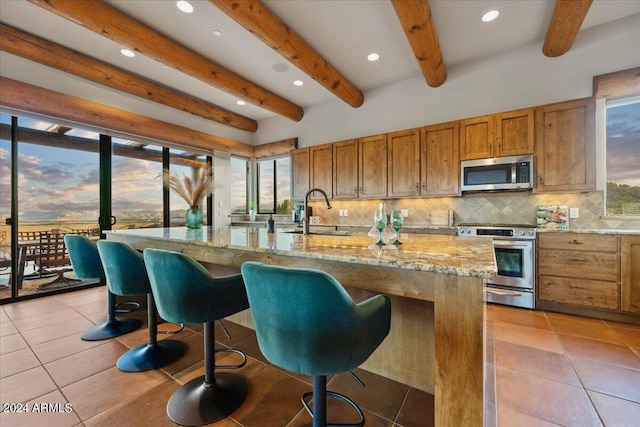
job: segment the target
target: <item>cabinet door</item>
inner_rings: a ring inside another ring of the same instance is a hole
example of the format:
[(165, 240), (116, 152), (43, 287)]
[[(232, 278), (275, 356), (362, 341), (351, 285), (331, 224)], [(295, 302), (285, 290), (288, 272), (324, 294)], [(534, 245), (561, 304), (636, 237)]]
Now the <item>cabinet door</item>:
[(358, 140), (348, 140), (339, 142), (332, 144), (333, 148), (333, 198), (338, 199), (350, 199), (357, 198), (358, 194)]
[(459, 151), (459, 122), (451, 122), (422, 128), (421, 159), (421, 194), (425, 196), (451, 196), (459, 195), (460, 170)]
[(300, 149), (291, 151), (291, 198), (295, 201), (302, 201), (309, 188), (309, 149), (307, 148)]
[(388, 134), (388, 153), (387, 157), (388, 169), (388, 185), (387, 194), (391, 197), (395, 197), (416, 196), (420, 194), (420, 133), (418, 129), (412, 129), (404, 131), (396, 132)]
[[(332, 199), (333, 183), (332, 175), (333, 169), (333, 148), (331, 144), (323, 144), (325, 145), (314, 146), (309, 148), (310, 154), (310, 188), (319, 188), (325, 191), (328, 197)], [(310, 195), (310, 199), (319, 199), (324, 200), (321, 194), (315, 192)]]
[(551, 191), (584, 191), (595, 190), (595, 117), (594, 100), (590, 98), (544, 106), (536, 108), (536, 156), (537, 184), (536, 191), (542, 192)]
[(622, 310), (628, 312), (640, 313), (640, 237), (636, 236), (621, 236), (621, 288), (622, 300), (621, 302)]
[(510, 156), (526, 154), (533, 154), (535, 146), (534, 130), (535, 128), (534, 109), (530, 108), (497, 114), (495, 118), (495, 141), (497, 156)]
[(364, 198), (378, 198), (387, 196), (387, 135), (383, 134), (359, 139), (359, 197)]
[(488, 115), (464, 120), (461, 121), (460, 138), (460, 152), (461, 160), (467, 160), (493, 157), (494, 123), (494, 115)]

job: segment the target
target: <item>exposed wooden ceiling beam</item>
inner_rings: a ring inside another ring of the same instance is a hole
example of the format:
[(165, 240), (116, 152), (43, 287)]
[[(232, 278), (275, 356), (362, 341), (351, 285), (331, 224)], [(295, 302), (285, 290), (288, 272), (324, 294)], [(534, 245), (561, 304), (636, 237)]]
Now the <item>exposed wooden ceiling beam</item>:
[(433, 87), (437, 87), (441, 85), (445, 82), (447, 76), (446, 69), (442, 56), (436, 31), (433, 22), (430, 9), (427, 0), (391, 0), (397, 16), (402, 26), (408, 41), (412, 49), (424, 76), (429, 86)]
[[(78, 150), (88, 152), (99, 153), (99, 141), (82, 137), (65, 135), (21, 127), (18, 132), (20, 142), (52, 147)], [(129, 146), (118, 144), (113, 144), (112, 150), (113, 156), (119, 156), (140, 159), (162, 163), (162, 152), (157, 150), (152, 150), (141, 147)], [(170, 157), (171, 163), (194, 167), (202, 167), (204, 162), (201, 160), (178, 154), (173, 153)], [(11, 140), (11, 125), (5, 124), (0, 124), (0, 139)]]
[(71, 122), (83, 124), (136, 136), (145, 137), (153, 139), (206, 150), (219, 150), (246, 157), (252, 157), (254, 153), (254, 147), (243, 143), (197, 131), (83, 99), (31, 85), (26, 83), (0, 76), (0, 105), (18, 110), (34, 113)]
[(255, 132), (258, 126), (256, 121), (238, 114), (234, 113), (145, 79), (93, 58), (24, 32), (10, 26), (0, 23), (0, 49), (10, 53), (115, 89), (223, 124), (243, 130)]
[(311, 46), (289, 27), (277, 16), (258, 0), (243, 0), (239, 1), (221, 0), (208, 0), (226, 14), (312, 78), (345, 102), (355, 108), (360, 107), (364, 101), (364, 96), (360, 90), (338, 71)]
[(295, 121), (300, 121), (304, 113), (301, 107), (249, 81), (170, 39), (151, 28), (99, 0), (29, 0), (30, 2), (50, 11), (150, 58), (155, 60), (247, 101)]
[(593, 0), (556, 0), (554, 12), (548, 29), (542, 51), (546, 57), (557, 57), (562, 55), (568, 51), (573, 44)]

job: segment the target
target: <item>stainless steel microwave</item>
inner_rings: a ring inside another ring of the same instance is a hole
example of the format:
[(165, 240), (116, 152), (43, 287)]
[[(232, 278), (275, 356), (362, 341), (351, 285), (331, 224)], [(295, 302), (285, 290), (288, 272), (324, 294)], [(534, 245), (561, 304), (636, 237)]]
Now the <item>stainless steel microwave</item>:
[(529, 190), (533, 188), (533, 155), (524, 155), (520, 156), (515, 156), (486, 159), (470, 160), (461, 162), (461, 191), (465, 192), (480, 191), (515, 190)]

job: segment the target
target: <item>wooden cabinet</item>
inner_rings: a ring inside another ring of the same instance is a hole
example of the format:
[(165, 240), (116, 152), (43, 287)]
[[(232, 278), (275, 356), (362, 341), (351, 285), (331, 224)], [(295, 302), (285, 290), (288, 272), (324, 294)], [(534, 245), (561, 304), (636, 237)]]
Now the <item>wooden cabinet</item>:
[(336, 199), (350, 199), (357, 198), (358, 194), (358, 141), (355, 139), (333, 143), (333, 197)]
[(378, 135), (370, 137), (338, 142), (333, 144), (333, 199), (374, 198), (381, 198), (387, 196), (387, 135)]
[[(325, 145), (314, 146), (309, 148), (309, 152), (310, 188), (319, 188), (326, 192), (327, 196), (331, 199), (333, 188), (333, 148), (332, 144), (323, 144)], [(325, 199), (317, 191), (309, 195), (310, 199), (321, 200)]]
[(618, 236), (611, 235), (561, 233), (540, 233), (538, 241), (538, 297), (540, 301), (546, 301), (590, 308), (620, 310), (618, 285), (619, 275)]
[(364, 138), (358, 140), (359, 165), (358, 172), (358, 198), (382, 198), (387, 196), (387, 135), (383, 134)]
[(461, 159), (466, 160), (532, 154), (535, 148), (535, 116), (533, 108), (523, 109), (472, 118), (461, 121), (460, 139)]
[(621, 299), (622, 311), (636, 313), (640, 313), (640, 236), (621, 236)]
[(493, 149), (496, 157), (509, 156), (513, 156), (525, 154), (533, 154), (535, 147), (535, 139), (534, 135), (535, 129), (535, 116), (533, 107), (499, 114), (495, 115), (495, 127), (494, 134), (495, 142), (494, 146), (497, 146), (497, 150)]
[(460, 152), (461, 160), (469, 160), (495, 157), (493, 154), (494, 132), (494, 115), (487, 115), (479, 117), (463, 120), (460, 123)]
[(592, 97), (578, 100), (542, 106), (536, 109), (536, 155), (537, 185), (535, 191), (541, 192), (560, 191), (588, 191), (595, 190), (595, 102)]
[(460, 172), (459, 149), (459, 122), (451, 122), (442, 124), (425, 127), (421, 129), (421, 186), (420, 194), (424, 196), (452, 196), (459, 195)]
[(309, 189), (310, 178), (309, 157), (309, 148), (292, 150), (290, 154), (291, 156), (291, 197), (293, 201), (303, 201), (306, 193)]
[(390, 197), (399, 197), (416, 196), (420, 195), (420, 131), (417, 129), (408, 129), (410, 130), (396, 132), (388, 134), (388, 149), (387, 154), (388, 176), (388, 182), (387, 195)]

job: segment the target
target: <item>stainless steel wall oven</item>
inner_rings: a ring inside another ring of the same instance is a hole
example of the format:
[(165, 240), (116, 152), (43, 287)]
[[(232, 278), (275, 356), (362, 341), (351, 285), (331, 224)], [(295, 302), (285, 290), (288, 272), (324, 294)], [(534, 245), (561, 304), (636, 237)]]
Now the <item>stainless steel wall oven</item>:
[(497, 275), (485, 283), (485, 301), (533, 309), (535, 308), (535, 242), (537, 231), (534, 225), (495, 225), (473, 224), (459, 224), (458, 229), (458, 235), (465, 237), (477, 237), (492, 238), (497, 271)]

